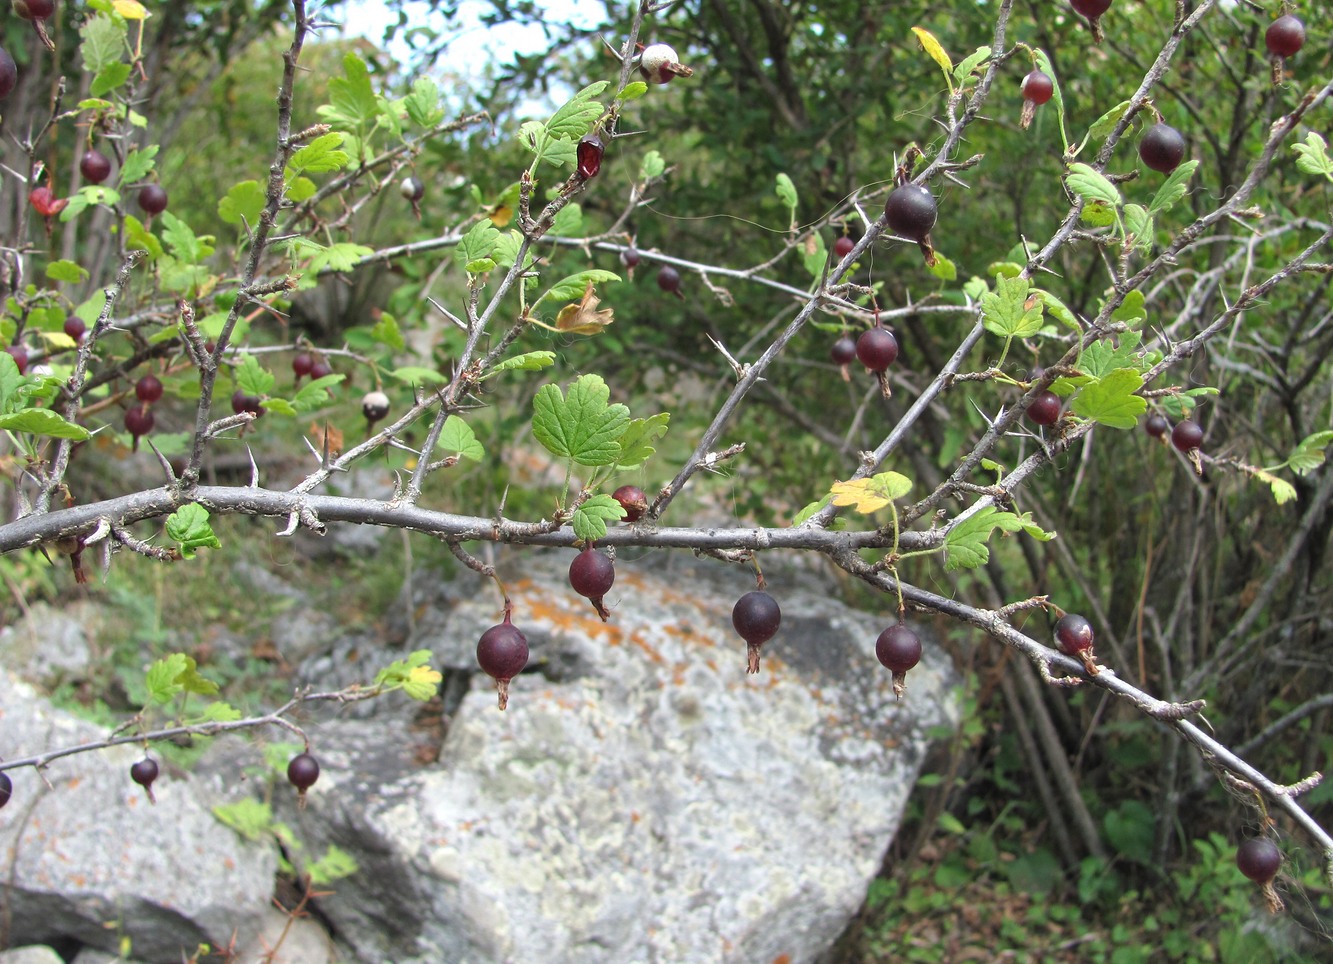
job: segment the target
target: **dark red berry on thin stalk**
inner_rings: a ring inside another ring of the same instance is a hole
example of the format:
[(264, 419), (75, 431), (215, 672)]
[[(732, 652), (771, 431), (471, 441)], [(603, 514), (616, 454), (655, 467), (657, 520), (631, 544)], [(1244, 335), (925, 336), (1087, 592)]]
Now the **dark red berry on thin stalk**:
[(29, 356), (27, 351), (22, 345), (11, 345), (4, 350), (12, 357), (17, 367), (19, 374), (22, 375), (26, 373), (29, 361)]
[(609, 619), (609, 613), (603, 602), (604, 594), (609, 591), (615, 580), (614, 563), (607, 555), (592, 549), (590, 545), (579, 553), (571, 563), (568, 572), (568, 576), (571, 587), (579, 594), (589, 599), (603, 621)]
[(327, 376), (333, 373), (331, 366), (324, 359), (316, 359), (313, 364), (309, 372), (311, 378), (316, 380)]
[(1301, 50), (1305, 40), (1305, 28), (1303, 22), (1295, 15), (1287, 14), (1275, 20), (1268, 28), (1265, 35), (1266, 47), (1271, 54), (1280, 57), (1291, 57)]
[(1075, 11), (1089, 19), (1100, 16), (1106, 12), (1111, 5), (1112, 0), (1071, 0), (1071, 5)]
[(309, 352), (299, 352), (292, 357), (291, 366), (297, 382), (304, 376), (311, 374), (315, 361), (314, 357)]
[(54, 0), (13, 0), (12, 9), (16, 15), (25, 20), (44, 20), (50, 17), (54, 11)]
[(1160, 439), (1164, 437), (1171, 427), (1167, 419), (1159, 413), (1153, 413), (1144, 421), (1144, 430), (1153, 438)]
[(1047, 390), (1036, 395), (1029, 405), (1026, 411), (1027, 417), (1037, 425), (1048, 426), (1058, 421), (1061, 413), (1062, 405), (1060, 398), (1054, 392)]
[(132, 450), (137, 452), (139, 439), (152, 431), (155, 423), (155, 418), (151, 409), (146, 406), (134, 406), (127, 410), (124, 417), (124, 424), (126, 431), (132, 436)]
[(681, 276), (675, 268), (669, 265), (665, 265), (660, 268), (656, 278), (656, 283), (662, 291), (675, 294), (679, 297), (684, 297), (681, 293)]
[(770, 594), (757, 589), (743, 595), (733, 607), (732, 620), (734, 628), (747, 644), (747, 672), (753, 674), (759, 671), (760, 650), (764, 643), (771, 639), (779, 629), (781, 618), (780, 607)]
[(304, 752), (292, 758), (287, 769), (287, 779), (298, 791), (298, 806), (303, 809), (306, 804), (306, 793), (316, 782), (320, 774), (320, 766), (315, 757), (308, 752)]
[(161, 214), (168, 206), (168, 195), (165, 189), (157, 184), (147, 184), (139, 190), (137, 200), (141, 209), (150, 216)]
[(102, 184), (110, 175), (112, 166), (110, 160), (98, 150), (90, 148), (84, 152), (80, 160), (79, 169), (83, 177), (92, 184)]
[(1138, 148), (1140, 157), (1147, 166), (1162, 173), (1170, 173), (1182, 162), (1186, 148), (1184, 138), (1178, 130), (1164, 123), (1160, 122), (1149, 128), (1140, 140)]
[(510, 616), (507, 611), (502, 622), (487, 629), (480, 637), (477, 648), (477, 660), (481, 669), (496, 680), (499, 710), (507, 708), (509, 682), (525, 668), (528, 662), (529, 648), (525, 635), (510, 623)]
[(594, 177), (599, 173), (604, 153), (604, 143), (596, 133), (589, 133), (580, 140), (576, 148), (577, 168), (580, 177), (587, 179)]
[(17, 84), (17, 66), (11, 55), (4, 49), (0, 47), (0, 99), (7, 98)]
[(648, 508), (646, 496), (642, 489), (633, 485), (624, 485), (613, 491), (612, 498), (621, 505), (625, 512), (624, 521), (632, 523), (641, 518)]
[(1202, 427), (1196, 422), (1189, 420), (1184, 420), (1177, 424), (1172, 431), (1171, 436), (1172, 443), (1176, 449), (1183, 453), (1187, 453), (1200, 447), (1204, 433)]
[(834, 252), (839, 261), (847, 257), (854, 250), (856, 242), (850, 237), (846, 235), (840, 235), (835, 241), (834, 248)]
[(857, 358), (857, 342), (847, 335), (843, 335), (832, 344), (829, 354), (830, 360), (835, 364), (844, 366), (849, 364)]
[(1260, 884), (1266, 884), (1274, 879), (1281, 865), (1281, 852), (1275, 843), (1267, 838), (1252, 838), (1244, 841), (1237, 847), (1236, 858), (1237, 866), (1246, 877)]
[(164, 390), (163, 384), (156, 376), (149, 374), (140, 378), (136, 384), (135, 389), (136, 396), (139, 401), (148, 404), (158, 401), (162, 397)]
[(1090, 675), (1095, 675), (1100, 671), (1095, 661), (1093, 648), (1094, 634), (1090, 623), (1084, 616), (1067, 613), (1056, 622), (1054, 630), (1055, 637), (1061, 651), (1068, 655), (1081, 660)]
[(257, 396), (249, 395), (242, 390), (237, 389), (231, 398), (231, 405), (234, 413), (239, 415), (244, 412), (248, 412), (258, 417), (263, 415), (262, 399)]
[(8, 802), (12, 793), (12, 781), (6, 772), (0, 772), (0, 808), (3, 808)]
[(897, 359), (899, 348), (896, 339), (891, 332), (881, 327), (875, 327), (863, 332), (858, 338), (856, 344), (856, 356), (867, 369), (874, 372), (883, 372)]
[(905, 674), (917, 665), (922, 655), (923, 649), (919, 637), (902, 623), (882, 631), (876, 641), (876, 655), (879, 660), (893, 675), (893, 686), (896, 698), (901, 699), (905, 691)]
[(631, 269), (635, 267), (640, 263), (641, 257), (639, 252), (636, 248), (630, 247), (621, 251), (619, 256), (621, 261), (624, 266)]
[(155, 803), (155, 798), (152, 789), (152, 785), (159, 775), (159, 768), (157, 763), (148, 756), (131, 766), (130, 773), (132, 780), (146, 791), (150, 803)]
[(895, 188), (886, 199), (885, 212), (889, 228), (896, 234), (922, 243), (926, 242), (937, 219), (938, 207), (929, 190), (920, 185), (909, 183)]
[(63, 327), (65, 334), (77, 343), (81, 342), (87, 330), (86, 323), (80, 318), (74, 315), (70, 315), (66, 317)]
[(1039, 106), (1045, 104), (1052, 98), (1054, 91), (1054, 85), (1050, 76), (1040, 69), (1033, 69), (1023, 79), (1021, 85), (1021, 92), (1025, 100), (1028, 100)]

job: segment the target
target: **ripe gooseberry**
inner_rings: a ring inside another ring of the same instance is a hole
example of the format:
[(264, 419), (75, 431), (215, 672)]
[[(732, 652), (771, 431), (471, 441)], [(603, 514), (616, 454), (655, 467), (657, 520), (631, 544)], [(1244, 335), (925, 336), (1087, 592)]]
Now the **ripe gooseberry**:
[(1182, 453), (1187, 453), (1200, 447), (1204, 433), (1202, 427), (1196, 422), (1189, 420), (1183, 420), (1174, 427), (1171, 434), (1171, 440), (1174, 447)]
[(867, 369), (874, 372), (881, 372), (887, 369), (898, 356), (899, 346), (892, 333), (881, 327), (875, 327), (863, 332), (858, 338), (856, 344), (856, 356)]
[(496, 680), (499, 709), (503, 711), (507, 708), (509, 682), (527, 666), (529, 652), (528, 642), (524, 634), (512, 625), (507, 608), (502, 623), (492, 626), (483, 633), (477, 645), (477, 660), (481, 669)]
[(608, 556), (593, 549), (589, 543), (572, 561), (568, 571), (568, 576), (571, 587), (579, 594), (589, 599), (603, 621), (609, 619), (609, 613), (603, 602), (604, 595), (613, 585), (615, 578), (614, 563)]
[(96, 149), (90, 148), (80, 157), (79, 168), (80, 172), (85, 179), (92, 184), (101, 184), (110, 176), (112, 166), (110, 159)]
[(26, 349), (21, 345), (13, 345), (6, 348), (6, 352), (12, 357), (17, 367), (19, 375), (26, 374), (29, 362), (29, 355)]
[(155, 376), (150, 374), (142, 377), (136, 382), (135, 389), (136, 396), (139, 401), (148, 404), (158, 401), (162, 396), (164, 391), (163, 383)]
[(1267, 29), (1265, 36), (1266, 47), (1271, 54), (1280, 57), (1291, 57), (1301, 50), (1305, 40), (1305, 26), (1299, 18), (1291, 14), (1285, 14), (1274, 21)]
[(1178, 130), (1162, 122), (1158, 122), (1143, 135), (1138, 146), (1139, 155), (1145, 164), (1152, 169), (1162, 173), (1170, 173), (1179, 165), (1184, 156), (1186, 148), (1185, 140)]
[(1062, 404), (1059, 396), (1048, 389), (1037, 394), (1030, 403), (1026, 411), (1027, 417), (1037, 425), (1048, 426), (1058, 421), (1061, 414)]
[(832, 344), (829, 354), (830, 359), (834, 364), (845, 366), (857, 359), (857, 342), (848, 335), (843, 335)]
[(850, 237), (846, 235), (841, 235), (835, 240), (834, 247), (834, 251), (835, 255), (840, 261), (848, 256), (854, 250), (856, 242)]
[(1242, 842), (1237, 848), (1236, 857), (1237, 866), (1246, 877), (1257, 883), (1266, 884), (1273, 880), (1281, 865), (1281, 852), (1273, 841), (1265, 837), (1248, 839)]
[(675, 294), (679, 297), (684, 297), (681, 293), (681, 275), (673, 266), (665, 265), (660, 268), (656, 277), (656, 283), (662, 291)]
[(0, 99), (7, 98), (17, 84), (18, 73), (16, 64), (11, 55), (4, 49), (0, 47)]
[(82, 319), (75, 315), (70, 315), (65, 318), (63, 329), (65, 334), (77, 343), (81, 342), (87, 330), (86, 324)]
[(923, 650), (921, 642), (916, 633), (900, 623), (881, 632), (876, 641), (875, 649), (877, 658), (893, 675), (893, 687), (896, 699), (901, 699), (905, 692), (905, 674), (919, 663)]
[(640, 262), (641, 256), (638, 250), (632, 246), (621, 251), (619, 257), (624, 266), (631, 269), (637, 266)]
[(299, 382), (302, 377), (311, 374), (315, 361), (314, 357), (309, 352), (299, 352), (291, 359), (291, 366), (295, 377), (295, 381)]
[(642, 489), (636, 486), (627, 484), (619, 487), (612, 494), (612, 498), (625, 510), (624, 521), (632, 523), (638, 521), (646, 511), (648, 507), (646, 496)]
[(159, 766), (150, 756), (131, 765), (130, 774), (133, 781), (145, 789), (150, 803), (155, 803), (155, 797), (152, 790), (152, 785), (159, 775)]
[(1068, 655), (1081, 660), (1090, 675), (1095, 675), (1100, 671), (1095, 661), (1093, 649), (1094, 635), (1092, 627), (1086, 618), (1078, 614), (1066, 613), (1055, 623), (1054, 634), (1061, 651)]
[(316, 782), (320, 774), (320, 766), (316, 758), (307, 751), (293, 757), (287, 766), (287, 779), (298, 791), (298, 805), (302, 810), (306, 805), (306, 793)]
[(169, 199), (166, 190), (157, 184), (147, 184), (142, 187), (138, 193), (137, 200), (141, 209), (151, 217), (160, 214), (167, 209)]
[(771, 595), (761, 589), (745, 593), (734, 605), (732, 615), (733, 627), (747, 643), (747, 673), (756, 674), (759, 670), (760, 650), (763, 644), (772, 638), (779, 629), (781, 618), (780, 607)]
[(1151, 437), (1159, 439), (1165, 436), (1170, 428), (1169, 423), (1165, 417), (1157, 413), (1153, 413), (1144, 421), (1144, 429)]
[(50, 17), (54, 11), (54, 0), (13, 0), (12, 7), (16, 15), (25, 20), (44, 20)]
[(318, 358), (314, 360), (309, 372), (310, 377), (315, 380), (326, 377), (334, 372), (327, 361)]
[(592, 132), (581, 138), (576, 147), (577, 171), (581, 178), (588, 179), (594, 177), (599, 173), (604, 153), (604, 143), (596, 133)]
[(384, 392), (376, 390), (369, 392), (363, 397), (361, 406), (363, 415), (370, 425), (386, 417), (390, 409), (390, 400)]
[(1111, 4), (1111, 0), (1071, 0), (1071, 5), (1076, 12), (1090, 19), (1101, 16), (1108, 10)]
[(918, 242), (925, 242), (936, 222), (938, 211), (937, 205), (929, 190), (918, 184), (908, 183), (895, 188), (886, 199), (885, 212), (888, 226), (896, 234)]
[(144, 405), (132, 407), (126, 411), (124, 418), (124, 426), (126, 430), (132, 437), (132, 450), (137, 452), (139, 438), (150, 433), (155, 425), (155, 418), (151, 409)]
[(3, 808), (8, 802), (12, 793), (12, 782), (7, 773), (0, 771), (0, 808)]
[(1024, 99), (1030, 101), (1036, 105), (1043, 105), (1050, 100), (1054, 92), (1054, 85), (1050, 76), (1040, 69), (1033, 69), (1022, 79), (1021, 90)]

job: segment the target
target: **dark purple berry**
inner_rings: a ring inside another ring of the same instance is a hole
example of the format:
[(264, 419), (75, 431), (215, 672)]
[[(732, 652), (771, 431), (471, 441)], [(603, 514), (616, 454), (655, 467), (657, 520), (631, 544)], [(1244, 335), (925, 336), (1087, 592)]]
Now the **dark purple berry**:
[(937, 205), (929, 190), (920, 185), (909, 183), (895, 188), (886, 199), (885, 210), (888, 226), (895, 234), (920, 242), (925, 242), (936, 222), (937, 216)]
[(54, 11), (54, 0), (13, 0), (12, 8), (16, 15), (25, 20), (44, 20), (50, 17)]
[(1048, 426), (1058, 421), (1061, 413), (1062, 405), (1060, 398), (1052, 391), (1046, 390), (1037, 394), (1030, 403), (1026, 411), (1027, 417), (1037, 425)]
[(300, 352), (292, 357), (291, 366), (297, 382), (304, 376), (311, 374), (315, 361), (314, 357), (308, 352)]
[(895, 674), (907, 672), (917, 665), (922, 655), (922, 645), (918, 636), (904, 625), (898, 624), (888, 628), (879, 635), (876, 642), (876, 656), (883, 665)]
[(1144, 429), (1151, 437), (1160, 439), (1165, 436), (1171, 427), (1167, 419), (1163, 416), (1157, 413), (1153, 413), (1144, 421)]
[(1244, 841), (1237, 847), (1236, 858), (1237, 866), (1246, 877), (1259, 884), (1266, 884), (1272, 881), (1280, 868), (1282, 858), (1280, 850), (1274, 842), (1267, 838), (1252, 838)]
[(64, 333), (78, 344), (86, 334), (87, 328), (86, 323), (80, 318), (74, 315), (70, 315), (66, 317), (64, 324)]
[(624, 485), (613, 491), (612, 498), (619, 503), (625, 512), (624, 521), (632, 523), (641, 518), (648, 507), (646, 496), (642, 489), (633, 485)]
[(496, 680), (499, 709), (503, 710), (507, 707), (509, 681), (520, 673), (527, 665), (529, 653), (527, 640), (523, 633), (511, 624), (510, 616), (507, 611), (502, 622), (487, 629), (480, 637), (477, 648), (477, 660), (481, 669)]
[(897, 359), (899, 348), (896, 339), (891, 332), (881, 327), (875, 327), (863, 332), (857, 339), (855, 348), (856, 356), (867, 369), (876, 372), (883, 372)]
[(137, 381), (135, 388), (136, 398), (147, 405), (157, 401), (162, 397), (164, 390), (163, 383), (155, 376), (150, 374), (142, 377)]
[(262, 401), (259, 397), (246, 394), (243, 390), (237, 389), (231, 397), (231, 406), (235, 414), (241, 414), (247, 412), (259, 416), (263, 414)]
[(3, 808), (8, 802), (12, 793), (12, 781), (6, 772), (0, 772), (0, 808)]
[(29, 361), (29, 355), (26, 349), (20, 345), (13, 345), (6, 348), (7, 353), (12, 357), (18, 369), (20, 375), (25, 374), (27, 370)]
[(384, 392), (378, 390), (367, 393), (362, 400), (362, 412), (368, 423), (373, 424), (387, 416), (390, 409), (390, 400)]
[(621, 261), (624, 266), (631, 269), (635, 267), (640, 263), (641, 257), (640, 253), (636, 248), (630, 247), (621, 251), (619, 256)]
[(423, 182), (418, 178), (414, 176), (407, 176), (399, 185), (400, 192), (403, 197), (413, 203), (420, 201), (424, 195), (425, 187)]
[(287, 779), (298, 791), (298, 806), (304, 810), (307, 792), (316, 782), (320, 774), (320, 766), (316, 758), (308, 752), (304, 752), (292, 758), (287, 769)]
[(603, 599), (606, 592), (610, 590), (615, 580), (614, 562), (607, 556), (587, 546), (579, 553), (571, 563), (568, 572), (568, 576), (571, 587), (579, 594), (589, 599), (603, 621), (609, 619), (609, 613), (604, 606)]
[(589, 133), (580, 140), (576, 148), (577, 168), (580, 177), (587, 179), (594, 177), (599, 173), (604, 153), (604, 143), (596, 133)]
[(846, 365), (857, 359), (857, 342), (848, 335), (844, 335), (835, 341), (831, 347), (829, 355), (832, 362), (838, 365)]
[(1303, 22), (1295, 15), (1287, 14), (1275, 20), (1268, 28), (1265, 35), (1265, 40), (1268, 51), (1275, 56), (1290, 57), (1296, 54), (1303, 46), (1305, 39), (1305, 28)]
[(161, 214), (168, 207), (168, 195), (165, 189), (157, 184), (147, 184), (141, 188), (138, 194), (138, 203), (141, 209), (150, 216)]
[(657, 285), (663, 291), (681, 296), (681, 276), (675, 268), (669, 265), (665, 265), (660, 268), (656, 278)]
[(1033, 69), (1022, 79), (1021, 92), (1025, 100), (1031, 101), (1038, 106), (1046, 103), (1052, 98), (1054, 91), (1054, 84), (1049, 75), (1039, 69)]
[(124, 427), (132, 438), (132, 450), (137, 451), (139, 438), (148, 434), (152, 431), (155, 423), (155, 418), (151, 409), (144, 405), (132, 407), (126, 411), (124, 418)]
[(1076, 12), (1089, 19), (1099, 17), (1109, 9), (1112, 0), (1071, 0), (1071, 5)]
[(309, 372), (310, 377), (315, 380), (326, 377), (334, 372), (328, 362), (322, 359), (316, 359), (313, 364)]
[(1058, 620), (1054, 629), (1054, 635), (1061, 650), (1067, 655), (1077, 657), (1091, 653), (1093, 647), (1094, 635), (1091, 625), (1087, 619), (1080, 615), (1067, 613)]
[(90, 148), (82, 156), (79, 163), (80, 172), (85, 179), (92, 184), (102, 184), (110, 175), (112, 166), (110, 160), (98, 150)]
[(1140, 157), (1147, 166), (1161, 173), (1170, 173), (1178, 166), (1184, 157), (1186, 146), (1183, 136), (1178, 130), (1162, 122), (1158, 122), (1143, 135), (1138, 146)]
[(148, 756), (131, 766), (130, 774), (133, 781), (144, 788), (151, 803), (155, 803), (155, 798), (151, 787), (159, 775), (159, 768), (157, 763)]
[(16, 64), (11, 55), (4, 49), (0, 47), (0, 99), (7, 98), (17, 84), (18, 73)]
[(846, 235), (840, 235), (835, 241), (834, 248), (834, 252), (839, 261), (845, 258), (854, 250), (856, 242), (850, 237)]
[(1189, 420), (1183, 420), (1176, 425), (1172, 431), (1171, 436), (1172, 443), (1176, 449), (1183, 453), (1187, 453), (1200, 447), (1204, 433), (1202, 427), (1196, 422)]
[(773, 637), (779, 629), (781, 618), (780, 607), (770, 594), (760, 590), (745, 593), (733, 606), (732, 619), (734, 628), (747, 644), (747, 673), (759, 672), (759, 656), (762, 645)]

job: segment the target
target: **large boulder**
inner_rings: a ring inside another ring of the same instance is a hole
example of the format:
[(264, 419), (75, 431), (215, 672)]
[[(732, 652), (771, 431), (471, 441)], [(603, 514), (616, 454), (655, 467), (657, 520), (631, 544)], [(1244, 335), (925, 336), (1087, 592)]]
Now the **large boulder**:
[(490, 583), (470, 574), (455, 583), (427, 588), (402, 604), (416, 627), (407, 649), (427, 648), (466, 685), (439, 744), (400, 701), (365, 720), (338, 719), (310, 729), (324, 771), (303, 812), (288, 815), (313, 855), (333, 844), (355, 855), (361, 872), (337, 882), (318, 907), (351, 956), (364, 961), (470, 961), (616, 962), (642, 960), (810, 961), (829, 948), (861, 905), (894, 833), (936, 727), (956, 727), (959, 713), (945, 656), (928, 640), (924, 662), (908, 675), (906, 700), (894, 701), (890, 674), (874, 660), (874, 639), (887, 624), (884, 616), (850, 610), (827, 591), (799, 591), (810, 575), (770, 576), (770, 590), (782, 605), (782, 630), (765, 648), (761, 673), (747, 676), (745, 646), (731, 627), (731, 605), (755, 583), (745, 571), (660, 553), (639, 564), (618, 563), (608, 624), (570, 590), (564, 574), (572, 554), (522, 555), (522, 572), (505, 575), (515, 622), (533, 647), (528, 671), (512, 682), (508, 711), (498, 711), (494, 682), (475, 670), (475, 640), (500, 617), (500, 603)]
[[(201, 943), (225, 947), (236, 934), (242, 943), (261, 926), (273, 891), (276, 857), (273, 846), (247, 843), (215, 819), (209, 808), (222, 798), (221, 779), (197, 780), (166, 766), (154, 787), (158, 804), (150, 805), (142, 789), (130, 781), (129, 768), (143, 752), (127, 745), (59, 758), (40, 775), (28, 767), (10, 771), (14, 795), (0, 813), (0, 876), (7, 884), (1, 897), (10, 945), (76, 942), (114, 952), (124, 935), (137, 961), (178, 962), (194, 953)], [(0, 754), (10, 759), (102, 739), (106, 731), (57, 708), (10, 674), (0, 682)]]

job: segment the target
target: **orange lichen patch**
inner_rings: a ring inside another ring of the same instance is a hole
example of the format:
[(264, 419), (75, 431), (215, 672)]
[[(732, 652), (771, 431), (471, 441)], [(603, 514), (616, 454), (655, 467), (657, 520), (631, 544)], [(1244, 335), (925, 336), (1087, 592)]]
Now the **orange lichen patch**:
[(223, 860), (224, 868), (229, 871), (233, 871), (237, 868), (234, 859), (228, 856)]
[(644, 651), (652, 662), (659, 665), (665, 665), (666, 661), (660, 652), (647, 641), (641, 631), (636, 631), (630, 634), (630, 641)]
[(677, 686), (683, 686), (686, 682), (686, 673), (691, 664), (683, 662), (679, 662), (672, 665), (672, 683)]
[(791, 955), (784, 953), (777, 956), (773, 959), (772, 964), (790, 964), (791, 960)]
[(563, 596), (553, 596), (549, 594), (532, 594), (515, 604), (514, 623), (521, 627), (524, 619), (544, 622), (557, 630), (592, 638), (604, 638), (614, 646), (623, 634), (623, 630), (617, 626), (602, 622), (594, 610), (579, 597), (577, 608), (572, 605), (576, 602)]
[(631, 811), (630, 818), (632, 823), (638, 824), (641, 820), (641, 815), (636, 811)]

